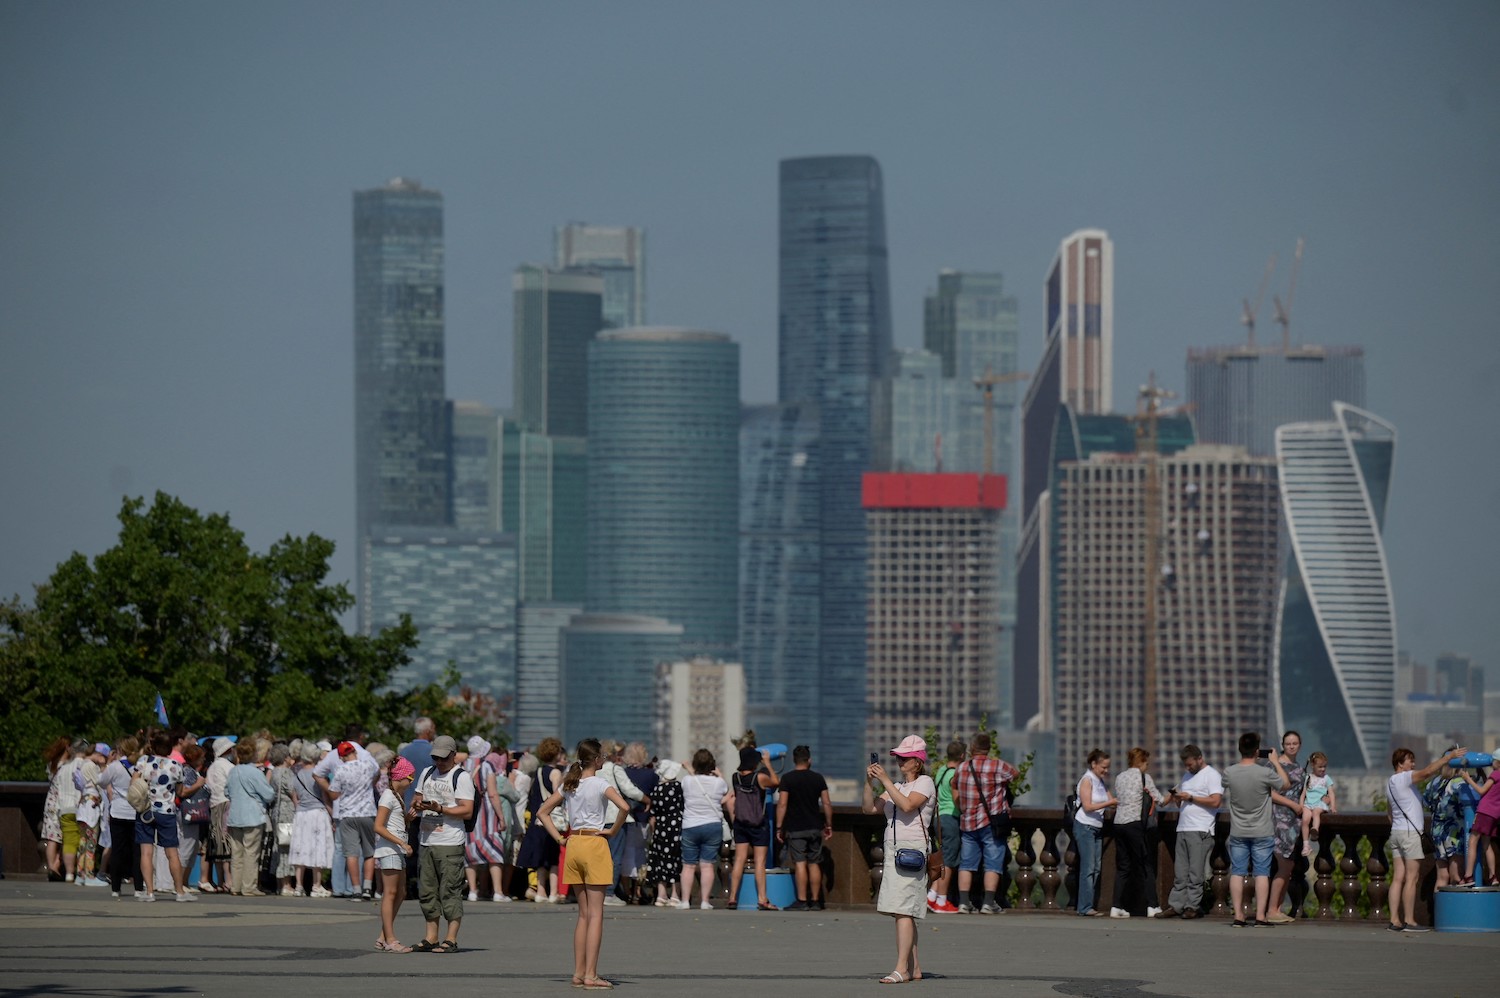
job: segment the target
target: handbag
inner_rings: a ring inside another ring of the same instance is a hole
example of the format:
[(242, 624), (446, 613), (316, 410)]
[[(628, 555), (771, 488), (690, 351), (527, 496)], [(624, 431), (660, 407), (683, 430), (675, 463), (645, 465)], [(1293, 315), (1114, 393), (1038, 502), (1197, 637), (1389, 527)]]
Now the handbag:
[(293, 822), (289, 821), (275, 822), (275, 833), (276, 843), (278, 847), (289, 847), (291, 843), (292, 839)]
[[(909, 872), (927, 870), (930, 880), (935, 878), (932, 873), (931, 862), (934, 857), (937, 858), (939, 875), (941, 871), (941, 852), (931, 852), (931, 843), (925, 822), (922, 826), (924, 837), (924, 850), (907, 847), (896, 848), (894, 863), (898, 869)], [(895, 808), (892, 802), (892, 812), (888, 819), (888, 828), (892, 844), (895, 844), (894, 818)]]
[(207, 822), (210, 817), (210, 792), (205, 785), (192, 795), (181, 802), (181, 820), (186, 823), (198, 823)]

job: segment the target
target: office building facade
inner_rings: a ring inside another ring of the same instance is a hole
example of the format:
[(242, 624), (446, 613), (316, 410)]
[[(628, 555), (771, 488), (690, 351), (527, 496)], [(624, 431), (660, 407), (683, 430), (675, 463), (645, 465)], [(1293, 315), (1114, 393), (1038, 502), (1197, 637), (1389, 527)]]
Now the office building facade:
[(602, 332), (590, 348), (589, 463), (587, 498), (588, 541), (586, 604), (591, 614), (641, 614), (664, 618), (683, 627), (682, 645), (689, 653), (734, 658), (738, 641), (739, 347), (722, 333), (649, 327)]
[(1000, 534), (1006, 478), (976, 474), (886, 474), (864, 475), (863, 500), (869, 524), (869, 604), (866, 695), (868, 716), (863, 748), (883, 756), (906, 735), (936, 726), (939, 744), (974, 736), (982, 716), (994, 717), (998, 700), (995, 664), (1000, 639)]
[[(720, 762), (736, 758), (733, 740), (740, 737), (746, 727), (746, 682), (742, 665), (704, 658), (658, 663), (656, 677), (656, 731), (654, 740), (646, 743), (663, 758), (687, 760), (700, 748), (708, 748)], [(756, 729), (760, 744), (771, 743)]]
[(1187, 360), (1186, 400), (1192, 405), (1201, 441), (1241, 446), (1257, 457), (1274, 455), (1276, 427), (1290, 423), (1325, 421), (1334, 402), (1343, 402), (1361, 409), (1365, 404), (1364, 349), (1356, 346), (1245, 346), (1190, 349)]
[(580, 438), (544, 435), (530, 431), (515, 420), (505, 419), (499, 423), (500, 458), (496, 477), (500, 528), (516, 535), (520, 562), (520, 598), (526, 602), (582, 603), (585, 599), (588, 525), (586, 511), (588, 442)]
[(1017, 727), (1045, 723), (1038, 715), (1043, 705), (1043, 676), (1048, 670), (1048, 622), (1044, 619), (1046, 555), (1049, 544), (1043, 529), (1050, 517), (1048, 488), (1054, 472), (1053, 446), (1062, 405), (1079, 415), (1109, 413), (1112, 404), (1113, 348), (1113, 245), (1106, 232), (1087, 228), (1064, 238), (1049, 269), (1044, 288), (1045, 337), (1042, 358), (1028, 385), (1022, 405), (1022, 459), (1017, 551), (1016, 611), (1012, 689), (1014, 722)]
[(398, 688), (441, 681), (450, 662), (456, 666), (464, 684), (491, 696), (509, 712), (516, 695), (517, 552), (513, 535), (442, 528), (376, 527), (362, 538), (364, 574), (360, 581), (360, 603), (364, 608), (362, 631), (366, 636), (398, 623), (402, 614), (409, 614), (418, 632), (419, 643), (409, 664), (390, 680)]
[(374, 526), (445, 526), (449, 515), (444, 347), (443, 195), (411, 179), (397, 178), (378, 188), (356, 192), (353, 201), (354, 264), (356, 536), (361, 539)]
[(517, 745), (534, 746), (546, 737), (562, 737), (562, 692), (561, 631), (571, 620), (583, 612), (582, 604), (544, 603), (522, 603), (518, 607), (517, 638), (517, 694), (514, 714)]
[(499, 477), (501, 418), (495, 409), (477, 402), (449, 401), (448, 408), (449, 523), (458, 530), (497, 532), (501, 530)]
[(747, 691), (747, 722), (765, 743), (806, 744), (819, 751), (819, 707), (818, 658), (820, 587), (817, 456), (818, 425), (814, 406), (772, 404), (741, 407), (740, 464), (739, 641)]
[(604, 279), (595, 273), (566, 271), (526, 264), (516, 270), (513, 278), (514, 316), (513, 400), (515, 417), (531, 431), (551, 436), (587, 437), (589, 386), (587, 375), (588, 346), (604, 324), (603, 313)]
[(624, 328), (642, 326), (647, 323), (646, 304), (646, 244), (644, 230), (633, 227), (614, 227), (570, 223), (556, 229), (554, 233), (555, 264), (559, 269), (593, 271), (603, 279), (602, 315), (605, 328)]
[(865, 716), (864, 635), (866, 608), (866, 535), (861, 506), (861, 476), (885, 466), (889, 413), (881, 410), (879, 384), (888, 374), (892, 340), (882, 174), (878, 163), (869, 156), (830, 156), (782, 160), (779, 181), (779, 303), (778, 307), (779, 401), (815, 405), (819, 409), (820, 655), (821, 757), (826, 770), (842, 777), (858, 775)]
[(657, 665), (681, 659), (684, 627), (653, 616), (587, 613), (573, 617), (560, 633), (563, 668), (561, 711), (564, 744), (571, 745), (586, 737), (607, 738), (653, 744), (656, 731)]
[[(1266, 730), (1272, 716), (1271, 683), (1277, 578), (1278, 485), (1275, 460), (1249, 457), (1242, 449), (1199, 444), (1172, 455), (1096, 453), (1087, 460), (1062, 463), (1052, 499), (1056, 533), (1053, 676), (1060, 785), (1075, 778), (1090, 750), (1100, 746), (1119, 759), (1146, 738), (1147, 586), (1155, 589), (1156, 743), (1143, 745), (1152, 752), (1153, 770), (1163, 777), (1176, 772), (1176, 753), (1184, 743), (1199, 744), (1212, 759), (1231, 760), (1240, 733)], [(1159, 530), (1155, 564), (1146, 563), (1148, 531)], [(1154, 525), (1147, 511), (1156, 503)]]
[(1276, 457), (1282, 468), (1282, 508), (1290, 545), (1277, 622), (1275, 693), (1278, 727), (1291, 727), (1341, 765), (1376, 769), (1388, 758), (1397, 662), (1396, 620), (1391, 581), (1382, 537), (1395, 452), (1396, 432), (1393, 425), (1358, 407), (1336, 401), (1332, 421), (1286, 424), (1275, 429)]

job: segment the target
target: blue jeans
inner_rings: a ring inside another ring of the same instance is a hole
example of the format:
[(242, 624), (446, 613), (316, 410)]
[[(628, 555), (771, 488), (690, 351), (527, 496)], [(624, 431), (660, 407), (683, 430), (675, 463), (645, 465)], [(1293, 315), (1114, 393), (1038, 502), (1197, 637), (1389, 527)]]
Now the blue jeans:
[(1254, 877), (1269, 876), (1271, 871), (1271, 859), (1276, 839), (1274, 835), (1262, 837), (1241, 837), (1231, 836), (1228, 841), (1228, 850), (1230, 861), (1230, 872), (1232, 876), (1249, 876), (1253, 872)]
[(985, 873), (1002, 873), (1006, 865), (1005, 859), (1006, 845), (996, 840), (989, 826), (973, 830), (961, 831), (960, 871), (978, 871), (982, 854)]
[(682, 861), (684, 866), (689, 866), (699, 863), (712, 863), (717, 862), (722, 840), (722, 829), (720, 823), (714, 823), (690, 827), (682, 829)]
[(1102, 860), (1102, 829), (1080, 823), (1075, 820), (1073, 827), (1073, 837), (1079, 860), (1079, 891), (1076, 908), (1079, 914), (1087, 914), (1094, 909)]

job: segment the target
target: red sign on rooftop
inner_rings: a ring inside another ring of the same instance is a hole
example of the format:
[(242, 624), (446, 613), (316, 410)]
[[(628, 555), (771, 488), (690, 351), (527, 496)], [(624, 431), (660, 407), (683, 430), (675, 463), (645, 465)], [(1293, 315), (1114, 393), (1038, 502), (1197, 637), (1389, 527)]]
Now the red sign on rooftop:
[(900, 509), (969, 508), (1004, 509), (1007, 501), (1007, 480), (1005, 475), (984, 475), (973, 473), (939, 473), (919, 474), (897, 473), (864, 473), (862, 487), (863, 507), (868, 508)]

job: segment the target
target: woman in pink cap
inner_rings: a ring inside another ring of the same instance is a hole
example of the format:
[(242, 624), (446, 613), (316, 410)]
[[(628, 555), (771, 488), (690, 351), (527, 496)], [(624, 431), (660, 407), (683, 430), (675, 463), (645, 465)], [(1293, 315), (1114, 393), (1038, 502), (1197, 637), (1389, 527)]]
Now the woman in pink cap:
[[(916, 734), (905, 737), (890, 753), (898, 760), (900, 782), (894, 782), (883, 766), (873, 760), (868, 768), (864, 796), (864, 811), (875, 814), (877, 801), (873, 794), (873, 786), (878, 783), (883, 791), (877, 800), (882, 804), (887, 823), (883, 838), (884, 861), (877, 905), (877, 911), (894, 917), (896, 924), (897, 956), (895, 970), (880, 979), (880, 983), (901, 983), (921, 979), (916, 920), (925, 917), (928, 881), (925, 858), (931, 847), (927, 830), (931, 823), (937, 790), (931, 778), (924, 773), (927, 754), (925, 741)], [(924, 860), (913, 869), (903, 869), (897, 862), (897, 850), (916, 850)]]
[(411, 953), (412, 947), (401, 944), (394, 930), (395, 919), (406, 892), (406, 861), (413, 851), (407, 839), (407, 814), (403, 804), (404, 794), (414, 778), (415, 770), (410, 760), (398, 757), (389, 769), (389, 784), (379, 798), (375, 823), (377, 845), (374, 856), (383, 884), (380, 912), (382, 930), (375, 945), (376, 950), (398, 954)]

